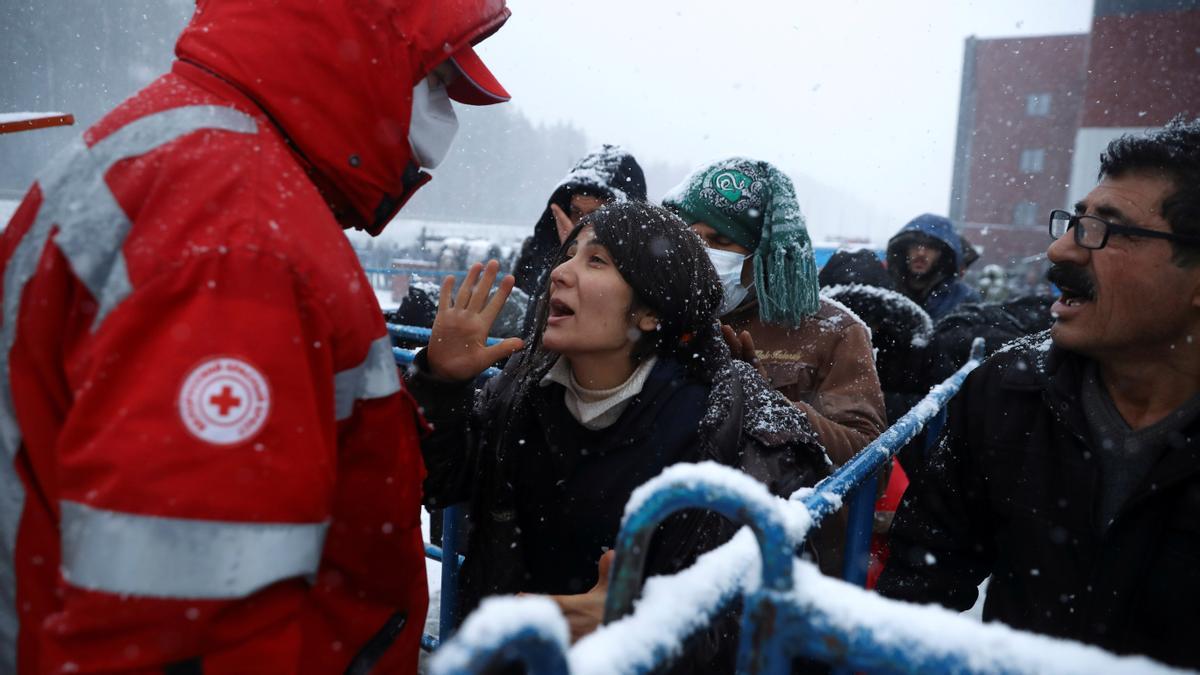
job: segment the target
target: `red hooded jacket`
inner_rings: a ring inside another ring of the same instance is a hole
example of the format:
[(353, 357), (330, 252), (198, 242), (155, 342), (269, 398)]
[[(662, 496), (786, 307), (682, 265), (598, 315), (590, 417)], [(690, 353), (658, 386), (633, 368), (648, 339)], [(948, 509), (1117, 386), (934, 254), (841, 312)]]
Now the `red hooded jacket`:
[(413, 85), (449, 54), (492, 33), (509, 16), (502, 0), (348, 1), (202, 0), (176, 48), (179, 59), (170, 72), (118, 107), (62, 152), (39, 177), (0, 238), (0, 348), (4, 352), (0, 406), (0, 672), (257, 672), (343, 672), (355, 658), (379, 672), (413, 672), (428, 599), (419, 521), (422, 421), (395, 368), (381, 311), (341, 227), (377, 229), (426, 178), (409, 159), (407, 133)]

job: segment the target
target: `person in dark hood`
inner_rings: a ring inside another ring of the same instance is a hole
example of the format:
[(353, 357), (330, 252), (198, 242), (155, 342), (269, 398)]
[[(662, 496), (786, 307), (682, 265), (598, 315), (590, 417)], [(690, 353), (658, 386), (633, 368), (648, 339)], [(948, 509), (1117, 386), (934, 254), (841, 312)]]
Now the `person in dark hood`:
[(916, 217), (902, 228), (888, 243), (887, 254), (888, 269), (896, 283), (896, 288), (921, 306), (935, 321), (963, 302), (977, 302), (981, 299), (976, 291), (959, 278), (965, 265), (963, 241), (948, 218), (928, 213)]
[(834, 253), (818, 273), (818, 280), (821, 288), (843, 285), (865, 285), (895, 291), (895, 285), (887, 270), (874, 251), (865, 248), (856, 250), (839, 250)]
[(643, 170), (633, 156), (616, 145), (605, 144), (581, 158), (554, 189), (534, 229), (534, 233), (525, 240), (512, 272), (516, 280), (516, 287), (535, 299), (539, 296), (545, 276), (565, 237), (584, 216), (611, 201), (645, 201), (647, 192)]

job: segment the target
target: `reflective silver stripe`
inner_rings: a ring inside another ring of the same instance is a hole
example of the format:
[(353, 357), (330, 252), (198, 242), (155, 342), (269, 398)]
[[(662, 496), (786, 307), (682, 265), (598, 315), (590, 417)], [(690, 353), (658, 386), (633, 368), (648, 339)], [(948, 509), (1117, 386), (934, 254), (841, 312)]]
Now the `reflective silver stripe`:
[(352, 414), (354, 401), (387, 397), (400, 390), (401, 386), (390, 339), (387, 335), (372, 341), (365, 360), (359, 365), (335, 374), (335, 418), (340, 421), (348, 418)]
[(251, 134), (258, 129), (253, 117), (221, 106), (191, 106), (168, 110), (136, 120), (89, 149), (79, 136), (61, 150), (36, 180), (44, 198), (34, 221), (5, 265), (0, 332), (0, 446), (0, 672), (16, 672), (18, 623), (15, 603), (16, 583), (13, 562), (17, 532), (25, 501), (25, 491), (12, 463), (22, 441), (15, 415), (9, 360), (16, 333), (20, 298), (43, 253), (53, 226), (59, 226), (55, 240), (77, 276), (99, 303), (93, 331), (131, 291), (122, 247), (131, 225), (108, 188), (104, 176), (115, 162), (142, 154), (193, 131), (209, 128)]
[(222, 106), (191, 106), (172, 109), (136, 120), (116, 131), (88, 150), (87, 171), (72, 172), (70, 187), (73, 198), (69, 203), (87, 205), (84, 209), (69, 215), (70, 227), (60, 221), (61, 232), (55, 238), (55, 242), (70, 263), (76, 275), (100, 305), (92, 327), (95, 331), (106, 317), (132, 290), (126, 270), (122, 247), (131, 225), (126, 214), (109, 190), (104, 177), (110, 167), (120, 160), (141, 155), (196, 130), (221, 130), (242, 133), (254, 133), (257, 128), (255, 120), (246, 114)]
[(73, 586), (116, 594), (162, 598), (229, 599), (245, 597), (270, 584), (293, 577), (311, 575), (317, 571), (328, 524), (240, 523), (145, 516), (97, 509), (77, 502), (61, 500), (62, 574)]

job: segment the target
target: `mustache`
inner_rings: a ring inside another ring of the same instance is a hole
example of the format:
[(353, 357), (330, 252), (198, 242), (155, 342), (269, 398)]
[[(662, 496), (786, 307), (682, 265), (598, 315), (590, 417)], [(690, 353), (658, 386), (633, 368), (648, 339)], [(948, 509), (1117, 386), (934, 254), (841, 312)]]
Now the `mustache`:
[(1089, 299), (1094, 298), (1095, 292), (1094, 282), (1085, 269), (1075, 265), (1058, 263), (1051, 266), (1046, 275), (1047, 280), (1059, 288), (1070, 292), (1074, 295), (1081, 296)]

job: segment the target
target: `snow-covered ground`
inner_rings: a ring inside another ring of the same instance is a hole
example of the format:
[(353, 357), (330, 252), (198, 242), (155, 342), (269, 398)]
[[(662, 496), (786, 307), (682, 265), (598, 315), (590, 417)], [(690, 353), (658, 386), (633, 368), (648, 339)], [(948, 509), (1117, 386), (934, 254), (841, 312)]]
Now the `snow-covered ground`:
[(376, 288), (374, 290), (382, 310), (387, 311), (395, 310), (399, 306), (399, 302), (393, 299), (393, 294), (390, 289), (384, 290)]

